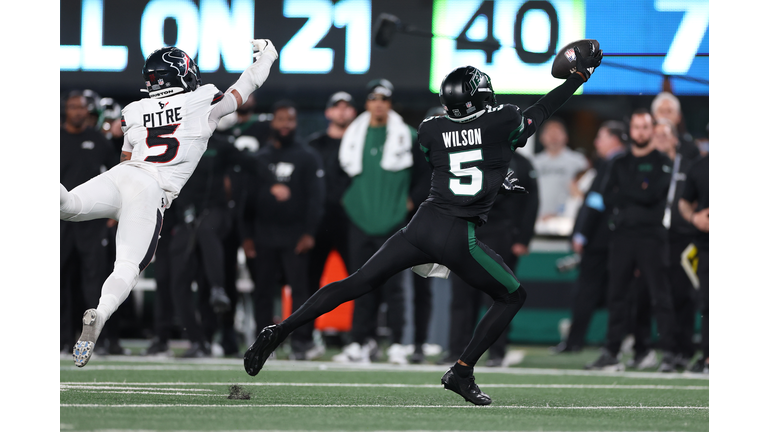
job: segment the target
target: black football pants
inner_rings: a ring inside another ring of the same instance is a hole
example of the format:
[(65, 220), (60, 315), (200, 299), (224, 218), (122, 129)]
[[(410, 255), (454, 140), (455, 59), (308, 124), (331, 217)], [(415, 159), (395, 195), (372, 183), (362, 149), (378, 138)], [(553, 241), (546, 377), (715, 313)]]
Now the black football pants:
[[(449, 347), (449, 355), (458, 359), (462, 351), (467, 345), (471, 339), (481, 308), (491, 306), (492, 300), (482, 292), (474, 289), (462, 279), (453, 274), (451, 278), (451, 284), (452, 294), (451, 303)], [(513, 231), (505, 226), (496, 227), (490, 226), (484, 226), (478, 230), (478, 238), (501, 256), (511, 269), (515, 269), (519, 258), (510, 251), (513, 241)], [(499, 359), (505, 356), (509, 326), (491, 346), (489, 350), (489, 356), (493, 359)]]
[(473, 336), (459, 359), (473, 367), (483, 353), (498, 339), (524, 303), (526, 294), (519, 282), (500, 256), (475, 237), (475, 224), (466, 220), (442, 214), (426, 202), (419, 209), (409, 224), (395, 234), (358, 270), (347, 278), (325, 286), (313, 295), (295, 312), (281, 324), (283, 338), (299, 327), (332, 310), (340, 304), (357, 298), (374, 290), (395, 274), (416, 265), (435, 262), (445, 265), (459, 277), (472, 286), (488, 294), (494, 301), (477, 326)]

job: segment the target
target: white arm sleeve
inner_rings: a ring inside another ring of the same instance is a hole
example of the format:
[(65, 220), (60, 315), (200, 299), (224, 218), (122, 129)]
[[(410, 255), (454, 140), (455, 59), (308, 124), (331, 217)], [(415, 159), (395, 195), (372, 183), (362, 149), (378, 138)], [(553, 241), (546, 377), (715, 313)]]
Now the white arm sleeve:
[(224, 95), (221, 101), (218, 102), (211, 111), (209, 115), (208, 122), (211, 131), (216, 130), (219, 120), (226, 115), (235, 111), (238, 106), (235, 96), (228, 90)]
[(276, 59), (276, 55), (269, 51), (267, 51), (255, 62), (250, 65), (241, 75), (240, 78), (227, 90), (237, 90), (243, 101), (246, 101), (251, 93), (262, 86), (269, 75), (270, 69), (273, 63)]

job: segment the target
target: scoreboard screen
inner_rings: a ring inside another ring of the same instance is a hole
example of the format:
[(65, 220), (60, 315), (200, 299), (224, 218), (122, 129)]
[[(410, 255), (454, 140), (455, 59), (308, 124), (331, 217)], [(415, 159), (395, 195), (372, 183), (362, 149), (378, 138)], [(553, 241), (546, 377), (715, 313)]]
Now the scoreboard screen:
[[(145, 57), (161, 46), (177, 45), (195, 59), (206, 81), (227, 88), (252, 61), (249, 39), (270, 38), (279, 49), (279, 58), (270, 76), (269, 87), (293, 92), (363, 88), (372, 79), (386, 77), (400, 90), (437, 92), (442, 78), (455, 67), (472, 64), (492, 76), (495, 91), (504, 94), (543, 94), (560, 82), (549, 75), (553, 55), (565, 44), (581, 38), (597, 39), (606, 55), (597, 78), (580, 90), (587, 94), (648, 94), (658, 92), (664, 75), (671, 78), (679, 95), (709, 95), (709, 5), (707, 0), (642, 0), (618, 3), (610, 0), (439, 0), (414, 2), (407, 0), (141, 0), (126, 2), (114, 0), (61, 0), (59, 64), (62, 88), (109, 88), (112, 92), (135, 97), (144, 84), (140, 73)], [(373, 43), (376, 19), (382, 13), (391, 13), (428, 36), (397, 33), (386, 50)]]

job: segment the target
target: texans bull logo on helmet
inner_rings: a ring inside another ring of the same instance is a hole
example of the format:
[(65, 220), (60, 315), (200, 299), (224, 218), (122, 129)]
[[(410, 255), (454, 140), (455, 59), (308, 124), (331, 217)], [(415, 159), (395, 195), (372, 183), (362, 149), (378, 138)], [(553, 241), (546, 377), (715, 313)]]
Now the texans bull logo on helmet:
[[(184, 78), (189, 73), (190, 67), (190, 59), (186, 53), (182, 51), (179, 51), (180, 55), (181, 56), (173, 55), (177, 53), (170, 51), (162, 54), (162, 59), (167, 63), (173, 68), (177, 70), (179, 77)], [(182, 83), (184, 82), (182, 79)]]

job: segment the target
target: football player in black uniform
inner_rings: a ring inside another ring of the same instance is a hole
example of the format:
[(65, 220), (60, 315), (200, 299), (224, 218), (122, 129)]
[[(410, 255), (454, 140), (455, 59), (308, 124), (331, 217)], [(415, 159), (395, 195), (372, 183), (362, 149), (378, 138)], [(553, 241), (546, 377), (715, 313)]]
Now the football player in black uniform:
[(496, 253), (476, 238), (474, 230), (485, 222), (499, 190), (516, 190), (515, 179), (507, 176), (509, 163), (515, 149), (523, 146), (539, 125), (552, 115), (588, 78), (601, 61), (603, 52), (583, 57), (577, 53), (576, 70), (561, 84), (524, 111), (511, 104), (497, 105), (490, 77), (472, 66), (460, 67), (449, 73), (441, 83), (440, 98), (447, 115), (425, 119), (420, 126), (418, 134), (420, 146), (433, 169), (430, 194), (406, 227), (396, 233), (359, 269), (347, 278), (330, 284), (319, 290), (282, 323), (264, 328), (244, 356), (244, 366), (249, 375), (256, 376), (273, 350), (295, 329), (342, 304), (368, 293), (399, 272), (410, 267), (419, 266), (413, 269), (433, 268), (432, 274), (449, 269), (470, 285), (486, 293), (493, 299), (493, 303), (479, 323), (471, 340), (458, 361), (442, 376), (442, 384), (476, 405), (488, 405), (492, 401), (474, 382), (473, 367), (481, 356), (507, 327), (524, 302), (527, 294), (510, 269)]

